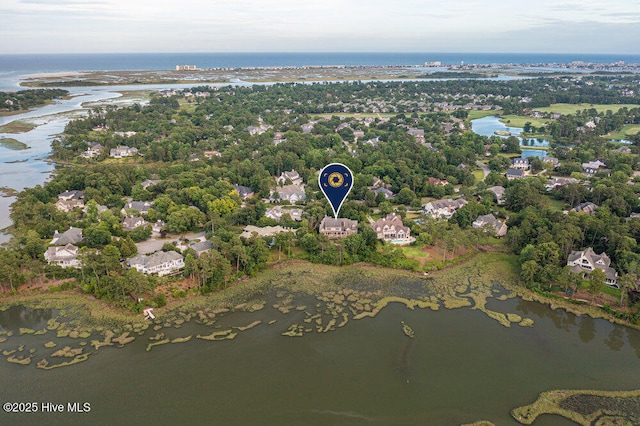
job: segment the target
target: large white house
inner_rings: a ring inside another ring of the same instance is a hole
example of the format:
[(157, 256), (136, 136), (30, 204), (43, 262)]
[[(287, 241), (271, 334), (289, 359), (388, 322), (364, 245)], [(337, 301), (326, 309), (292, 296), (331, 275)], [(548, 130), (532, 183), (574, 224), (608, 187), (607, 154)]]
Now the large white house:
[(299, 201), (304, 201), (306, 198), (306, 194), (304, 188), (297, 185), (286, 185), (282, 187), (276, 187), (276, 189), (271, 191), (270, 199), (269, 197), (270, 202), (285, 201), (294, 204)]
[(606, 275), (606, 284), (615, 288), (619, 288), (617, 282), (618, 274), (616, 270), (610, 266), (611, 261), (604, 251), (599, 255), (595, 253), (593, 249), (590, 247), (582, 251), (572, 251), (568, 258), (567, 265), (572, 267), (572, 272), (581, 273), (585, 275), (597, 268), (603, 270)]
[(467, 201), (463, 199), (451, 200), (453, 199), (444, 199), (433, 201), (428, 203), (423, 206), (423, 213), (428, 216), (435, 218), (442, 218), (449, 219), (457, 209), (462, 207), (467, 204)]
[(183, 256), (175, 251), (170, 251), (164, 252), (160, 251), (147, 256), (148, 255), (141, 254), (127, 260), (128, 265), (140, 272), (147, 274), (158, 274), (158, 276), (168, 275), (179, 270), (185, 266)]
[(74, 267), (75, 268), (80, 268), (81, 263), (77, 256), (78, 256), (78, 247), (71, 244), (68, 244), (64, 246), (50, 246), (44, 254), (45, 259), (49, 265), (58, 265), (64, 268)]

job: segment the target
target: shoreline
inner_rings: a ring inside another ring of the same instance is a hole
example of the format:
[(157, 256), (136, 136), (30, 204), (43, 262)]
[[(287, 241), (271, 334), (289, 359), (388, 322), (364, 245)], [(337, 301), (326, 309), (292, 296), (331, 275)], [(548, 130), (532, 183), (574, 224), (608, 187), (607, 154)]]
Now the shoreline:
[[(192, 313), (205, 307), (211, 307), (231, 309), (235, 306), (252, 302), (274, 290), (316, 297), (324, 292), (356, 288), (363, 285), (383, 289), (380, 295), (386, 298), (397, 298), (397, 291), (404, 288), (397, 283), (407, 279), (422, 283), (425, 289), (413, 299), (399, 298), (409, 307), (408, 302), (425, 303), (434, 310), (467, 307), (484, 311), (487, 315), (508, 327), (500, 312), (488, 311), (484, 307), (487, 298), (502, 300), (515, 297), (549, 306), (551, 310), (562, 309), (577, 316), (587, 315), (595, 319), (602, 319), (640, 331), (640, 325), (627, 322), (605, 312), (600, 307), (567, 298), (541, 295), (521, 286), (512, 264), (499, 254), (479, 252), (461, 262), (430, 273), (426, 276), (415, 272), (362, 263), (344, 267), (316, 264), (297, 259), (287, 260), (271, 266), (254, 277), (237, 281), (225, 289), (205, 295), (189, 295), (183, 298), (170, 298), (165, 307), (154, 309), (154, 314), (160, 318), (172, 318), (184, 312)], [(53, 291), (39, 287), (18, 294), (0, 296), (0, 311), (16, 306), (35, 308), (73, 309), (84, 319), (95, 325), (114, 324), (144, 324), (146, 320), (139, 314), (119, 308), (78, 290)], [(488, 280), (484, 287), (460, 291), (461, 283), (477, 275), (481, 283)], [(511, 294), (497, 297), (488, 291), (495, 283)], [(427, 295), (433, 291), (441, 297), (436, 302)], [(493, 268), (489, 272), (482, 269), (492, 264)]]

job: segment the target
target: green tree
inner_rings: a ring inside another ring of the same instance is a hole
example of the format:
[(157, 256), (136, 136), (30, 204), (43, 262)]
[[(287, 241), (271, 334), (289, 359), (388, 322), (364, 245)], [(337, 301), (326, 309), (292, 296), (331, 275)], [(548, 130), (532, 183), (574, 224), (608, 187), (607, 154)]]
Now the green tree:
[(596, 268), (589, 273), (589, 283), (588, 292), (592, 295), (592, 299), (591, 304), (593, 305), (595, 298), (604, 288), (606, 280), (606, 275), (604, 271), (598, 268)]

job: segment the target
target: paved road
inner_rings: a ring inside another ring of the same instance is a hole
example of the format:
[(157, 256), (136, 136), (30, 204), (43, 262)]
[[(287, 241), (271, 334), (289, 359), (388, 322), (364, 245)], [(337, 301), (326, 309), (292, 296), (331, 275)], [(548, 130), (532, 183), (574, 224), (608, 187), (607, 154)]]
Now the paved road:
[(483, 180), (486, 179), (486, 178), (490, 172), (490, 170), (485, 164), (480, 161), (476, 161), (476, 163), (475, 164), (481, 168), (483, 172), (484, 175)]

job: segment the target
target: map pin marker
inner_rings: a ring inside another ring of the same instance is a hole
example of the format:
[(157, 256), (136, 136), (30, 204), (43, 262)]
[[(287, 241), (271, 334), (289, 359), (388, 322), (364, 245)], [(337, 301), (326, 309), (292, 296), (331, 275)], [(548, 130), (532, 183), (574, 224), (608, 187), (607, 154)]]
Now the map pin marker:
[(353, 185), (353, 175), (350, 169), (346, 166), (340, 163), (331, 163), (323, 168), (320, 172), (318, 179), (320, 188), (331, 205), (334, 213), (334, 216), (337, 220), (339, 211), (344, 201), (351, 190)]

